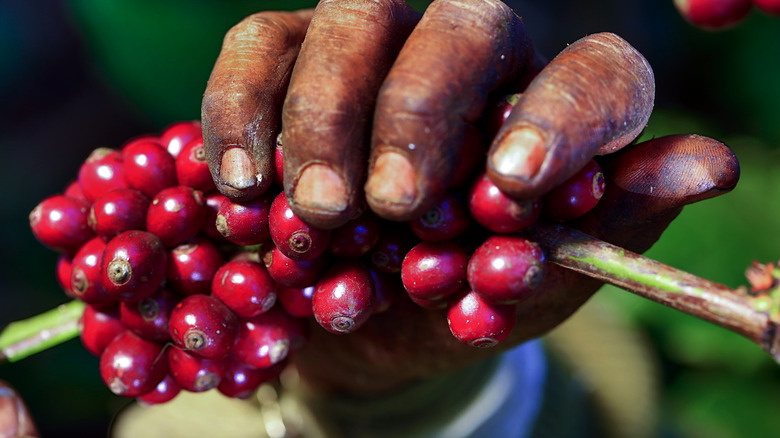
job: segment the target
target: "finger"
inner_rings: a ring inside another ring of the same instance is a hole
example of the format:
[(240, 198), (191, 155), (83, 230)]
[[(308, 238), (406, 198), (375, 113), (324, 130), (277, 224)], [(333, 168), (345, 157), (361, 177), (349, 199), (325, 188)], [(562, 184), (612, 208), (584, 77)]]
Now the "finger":
[(624, 40), (614, 34), (602, 33), (586, 37), (568, 46), (539, 73), (523, 93), (493, 142), (488, 154), (487, 167), (489, 176), (503, 190), (513, 196), (523, 198), (541, 195), (564, 181), (587, 163), (594, 155), (613, 152), (630, 143), (641, 132), (648, 120), (653, 106), (655, 86), (652, 69), (644, 57)]
[(417, 13), (402, 0), (363, 1), (359, 0), (333, 0), (319, 2), (293, 72), (283, 111), (282, 143), (285, 149), (284, 171), (286, 192), (292, 208), (302, 219), (320, 228), (336, 228), (352, 218), (362, 201), (372, 115), (377, 92), (403, 42), (419, 18)]
[(225, 37), (222, 49), (209, 79), (202, 103), (202, 125), (205, 149), (210, 170), (219, 191), (232, 199), (249, 200), (263, 193), (273, 181), (275, 141), (279, 130), (281, 108), (291, 72), (311, 16), (311, 11), (301, 11), (296, 13), (264, 12), (250, 16), (232, 28)]
[(26, 406), (19, 394), (9, 385), (6, 382), (0, 381), (0, 436), (5, 437), (28, 437), (38, 436), (38, 432)]
[(444, 193), (452, 179), (468, 125), (475, 123), (483, 111), (490, 92), (518, 78), (525, 66), (530, 64), (533, 56), (529, 38), (519, 17), (503, 3), (493, 0), (440, 0), (432, 3), (406, 42), (380, 90), (377, 101), (368, 181), (365, 186), (367, 203), (376, 213), (385, 218), (395, 220), (409, 220), (427, 211)]

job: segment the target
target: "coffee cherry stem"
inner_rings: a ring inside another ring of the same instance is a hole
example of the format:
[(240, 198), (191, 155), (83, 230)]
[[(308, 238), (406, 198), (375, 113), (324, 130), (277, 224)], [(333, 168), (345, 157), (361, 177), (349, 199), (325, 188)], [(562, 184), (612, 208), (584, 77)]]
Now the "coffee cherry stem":
[(758, 345), (780, 363), (780, 286), (758, 293), (750, 293), (744, 285), (735, 289), (699, 277), (600, 240), (561, 224), (551, 224), (540, 221), (529, 230), (531, 237), (541, 245), (549, 262), (589, 276), (669, 307), (720, 326), (744, 336)]
[(85, 302), (74, 300), (50, 310), (27, 319), (11, 322), (0, 333), (0, 363), (15, 362), (36, 353), (58, 345), (79, 336), (79, 319), (83, 313), (85, 306)]

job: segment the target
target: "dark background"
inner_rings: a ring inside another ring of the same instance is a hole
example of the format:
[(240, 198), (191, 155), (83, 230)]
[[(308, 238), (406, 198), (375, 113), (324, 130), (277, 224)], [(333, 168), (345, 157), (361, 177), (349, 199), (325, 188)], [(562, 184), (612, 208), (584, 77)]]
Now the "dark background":
[[(115, 1), (81, 0), (71, 2), (7, 0), (0, 2), (0, 151), (4, 168), (0, 175), (0, 325), (40, 313), (66, 301), (53, 276), (56, 254), (40, 246), (29, 230), (27, 215), (40, 200), (63, 189), (76, 175), (81, 162), (97, 146), (117, 147), (128, 138), (147, 132), (158, 132), (173, 121), (199, 118), (199, 101), (224, 32), (242, 17), (261, 8), (293, 7), (297, 2)], [(780, 258), (778, 230), (780, 187), (778, 148), (780, 139), (780, 22), (754, 10), (745, 22), (728, 31), (710, 32), (693, 28), (676, 13), (671, 0), (606, 0), (587, 2), (554, 0), (514, 2), (541, 53), (549, 57), (588, 32), (612, 31), (624, 37), (645, 55), (655, 70), (657, 85), (656, 109), (645, 136), (693, 132), (718, 138), (733, 148), (742, 162), (742, 182), (731, 195), (688, 208), (648, 255), (732, 287), (744, 283), (743, 271), (753, 259), (771, 261)], [(756, 347), (733, 334), (608, 287), (597, 299), (606, 301), (650, 338), (662, 364), (662, 415), (666, 431), (680, 437), (780, 437), (780, 369)], [(101, 383), (95, 359), (75, 340), (17, 363), (0, 366), (0, 377), (12, 383), (24, 395), (45, 436), (103, 436), (113, 414), (128, 401), (113, 396)]]

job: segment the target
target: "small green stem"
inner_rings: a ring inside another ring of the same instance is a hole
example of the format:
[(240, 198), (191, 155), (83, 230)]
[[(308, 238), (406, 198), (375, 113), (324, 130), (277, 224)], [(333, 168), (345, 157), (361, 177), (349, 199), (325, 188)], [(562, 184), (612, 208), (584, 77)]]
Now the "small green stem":
[(82, 302), (74, 300), (43, 313), (24, 320), (12, 322), (0, 332), (0, 362), (15, 362), (36, 353), (60, 344), (78, 336), (79, 332), (78, 322), (86, 305)]
[(724, 327), (746, 337), (757, 344), (780, 363), (780, 331), (774, 318), (772, 298), (768, 296), (751, 296), (741, 289), (735, 289), (710, 281), (592, 237), (588, 235), (560, 224), (538, 223), (529, 233), (543, 248), (548, 259), (553, 263), (611, 284), (651, 300)]

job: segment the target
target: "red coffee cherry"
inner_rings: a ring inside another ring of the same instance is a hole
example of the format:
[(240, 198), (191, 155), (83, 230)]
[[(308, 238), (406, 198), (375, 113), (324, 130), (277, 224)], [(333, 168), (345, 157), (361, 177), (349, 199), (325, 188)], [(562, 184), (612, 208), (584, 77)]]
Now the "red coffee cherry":
[(290, 207), (284, 192), (280, 192), (272, 202), (269, 217), (270, 234), (275, 245), (288, 257), (294, 260), (311, 260), (319, 256), (327, 249), (331, 236), (331, 231), (314, 228), (298, 218)]
[(379, 218), (370, 211), (366, 211), (358, 217), (333, 230), (328, 248), (330, 253), (340, 258), (357, 258), (368, 254), (379, 239), (381, 232), (381, 226)]
[(555, 220), (564, 221), (579, 217), (590, 211), (600, 200), (605, 190), (605, 179), (600, 167), (595, 160), (591, 160), (579, 171), (567, 180), (544, 195), (542, 199), (544, 215)]
[(521, 237), (501, 235), (495, 235), (490, 237), (479, 247), (475, 250), (468, 263), (467, 274), (468, 283), (474, 291), (478, 293), (486, 301), (497, 304), (511, 304), (522, 300), (533, 294), (542, 282), (546, 272), (544, 255), (538, 244)]
[(402, 283), (408, 294), (414, 298), (422, 300), (440, 300), (460, 290), (466, 283), (466, 274), (469, 256), (464, 248), (458, 243), (453, 241), (443, 242), (426, 242), (420, 243), (409, 251), (403, 261), (401, 272)]
[(519, 200), (512, 199), (498, 188), (483, 171), (476, 179), (469, 192), (469, 211), (476, 222), (494, 232), (499, 233), (512, 233), (520, 231), (533, 224), (540, 215), (542, 207), (538, 198)]
[(269, 310), (275, 304), (277, 297), (276, 285), (262, 264), (249, 261), (231, 261), (226, 263), (218, 269), (214, 276), (211, 289), (213, 296), (221, 301), (240, 317), (245, 318), (256, 316)]
[(279, 303), (288, 315), (299, 318), (307, 318), (313, 316), (312, 299), (314, 291), (314, 286), (299, 288), (287, 287), (278, 285), (277, 290)]
[(229, 397), (238, 398), (248, 398), (262, 384), (272, 381), (277, 378), (283, 368), (281, 363), (270, 367), (257, 369), (242, 363), (234, 358), (228, 358), (220, 384), (218, 386), (218, 390), (223, 394)]
[(80, 331), (80, 338), (84, 346), (88, 351), (96, 356), (100, 356), (107, 345), (115, 338), (126, 330), (120, 319), (120, 312), (118, 307), (114, 306), (100, 309), (88, 304), (87, 304), (79, 321)]
[(157, 235), (167, 247), (174, 247), (198, 234), (204, 228), (208, 213), (208, 208), (205, 204), (202, 192), (183, 186), (176, 186), (163, 189), (154, 197), (147, 212), (146, 227), (148, 231)]
[(147, 340), (157, 342), (165, 342), (170, 340), (169, 319), (172, 310), (181, 299), (179, 295), (165, 288), (161, 288), (152, 295), (137, 302), (120, 302), (120, 316), (123, 325), (140, 337)]
[(95, 235), (88, 223), (90, 204), (86, 202), (62, 195), (55, 195), (45, 199), (34, 208), (29, 215), (29, 223), (34, 236), (45, 246), (55, 251), (64, 252), (72, 254)]
[(208, 193), (204, 195), (204, 202), (208, 208), (204, 228), (203, 230), (214, 243), (225, 243), (229, 242), (219, 231), (217, 228), (216, 223), (219, 208), (222, 202), (228, 198), (219, 192), (215, 191), (214, 192)]
[(176, 176), (179, 184), (198, 190), (205, 192), (214, 191), (216, 187), (208, 167), (205, 150), (203, 144), (203, 138), (199, 135), (185, 145), (180, 154), (175, 159)]
[(274, 182), (279, 188), (283, 189), (284, 169), (284, 152), (280, 133), (277, 137), (275, 149), (274, 159), (275, 171), (274, 178)]
[(149, 232), (133, 230), (124, 232), (111, 239), (106, 245), (102, 260), (100, 282), (107, 295), (119, 301), (125, 301), (132, 302), (141, 300), (152, 295), (161, 285), (165, 277), (167, 262), (167, 251), (159, 237)]
[(373, 313), (381, 313), (389, 310), (398, 297), (405, 292), (403, 285), (399, 276), (379, 271), (373, 268), (369, 268), (373, 283), (375, 293), (374, 300)]
[(75, 199), (83, 201), (90, 203), (85, 196), (83, 191), (77, 180), (70, 183), (66, 188), (62, 194), (66, 196)]
[(457, 300), (453, 301), (447, 312), (447, 321), (452, 334), (462, 343), (475, 347), (483, 348), (495, 346), (507, 337), (515, 326), (516, 305), (495, 305), (484, 301), (480, 295), (473, 291), (467, 291)]
[(70, 291), (74, 294), (76, 298), (100, 308), (104, 308), (107, 306), (112, 306), (116, 304), (116, 300), (108, 295), (104, 289), (101, 282), (102, 272), (102, 260), (106, 244), (101, 238), (95, 237), (83, 245), (73, 257), (71, 267)]
[(180, 153), (184, 146), (190, 142), (195, 138), (202, 135), (202, 130), (200, 121), (182, 121), (173, 123), (164, 130), (160, 136), (159, 143), (166, 148), (170, 155), (176, 158)]
[(498, 131), (507, 119), (512, 110), (517, 103), (522, 93), (513, 93), (503, 97), (490, 108), (485, 113), (481, 122), (487, 138), (492, 142)]
[(175, 161), (168, 151), (155, 140), (145, 139), (140, 139), (129, 144), (123, 148), (122, 153), (124, 164), (124, 179), (128, 187), (138, 190), (151, 200), (163, 189), (177, 185)]
[(693, 25), (703, 28), (715, 30), (726, 28), (734, 25), (742, 21), (748, 14), (751, 8), (751, 0), (675, 0), (674, 3), (682, 16)]
[(297, 261), (288, 257), (274, 245), (263, 254), (263, 262), (266, 267), (269, 274), (279, 285), (292, 288), (302, 288), (314, 285), (321, 275), (325, 267), (326, 263), (325, 257), (321, 256), (310, 260)]
[(403, 259), (410, 249), (416, 245), (420, 241), (418, 237), (411, 233), (409, 229), (401, 224), (386, 224), (382, 234), (379, 239), (370, 252), (369, 255), (373, 267), (382, 272), (393, 274), (400, 274)]
[(97, 235), (107, 241), (124, 231), (135, 230), (145, 230), (146, 222), (146, 214), (150, 202), (148, 198), (136, 189), (121, 188), (112, 190), (103, 194), (93, 203), (89, 213), (88, 223)]
[(137, 400), (142, 404), (148, 406), (165, 403), (176, 397), (181, 390), (180, 386), (168, 372), (163, 380), (150, 392), (138, 397)]
[(752, 0), (753, 5), (760, 10), (765, 13), (769, 15), (776, 16), (780, 16), (780, 0)]
[(306, 330), (307, 326), (300, 320), (287, 315), (280, 307), (273, 307), (268, 311), (254, 317), (241, 320), (240, 328), (232, 354), (237, 359), (243, 363), (257, 369), (270, 367), (284, 360), (289, 354), (300, 350), (305, 343), (308, 335)]
[(255, 245), (265, 242), (270, 238), (269, 219), (271, 204), (275, 195), (275, 192), (267, 192), (257, 198), (247, 202), (236, 202), (227, 198), (219, 206), (216, 219), (216, 227), (220, 234), (229, 241), (238, 245)]
[(239, 328), (239, 318), (226, 305), (216, 298), (208, 295), (191, 295), (183, 298), (174, 308), (169, 319), (169, 327), (172, 339), (177, 346), (196, 356), (211, 359), (222, 359), (232, 350)]
[(204, 294), (210, 294), (212, 281), (216, 272), (224, 262), (221, 252), (211, 240), (201, 236), (197, 236), (170, 250), (166, 273), (167, 285), (174, 291), (183, 295)]
[(148, 393), (154, 389), (167, 373), (168, 369), (168, 362), (163, 354), (163, 345), (142, 339), (129, 331), (125, 331), (112, 340), (105, 348), (100, 357), (100, 371), (102, 379), (111, 391), (115, 394), (128, 397), (137, 397)]
[(92, 151), (92, 152), (79, 169), (78, 180), (85, 198), (91, 203), (104, 193), (114, 189), (127, 187), (124, 177), (124, 170), (121, 152), (110, 148), (98, 148)]
[(466, 230), (471, 222), (467, 209), (463, 202), (454, 193), (448, 193), (435, 205), (427, 212), (420, 217), (410, 222), (410, 226), (412, 230), (419, 238), (429, 241), (443, 241), (455, 239)]
[(71, 298), (79, 298), (72, 291), (71, 277), (72, 275), (72, 264), (73, 256), (66, 253), (61, 253), (58, 257), (55, 270), (58, 283), (62, 288), (66, 295)]
[(345, 260), (334, 263), (325, 273), (317, 283), (312, 298), (312, 304), (314, 316), (318, 323), (329, 332), (336, 333), (352, 333), (365, 323), (373, 311), (375, 291), (372, 278), (368, 269), (362, 262), (354, 260)]
[(219, 384), (225, 371), (225, 361), (221, 359), (215, 360), (202, 358), (191, 354), (177, 347), (173, 346), (169, 348), (167, 357), (168, 361), (169, 373), (177, 384), (183, 389), (192, 392), (202, 392), (217, 387)]

